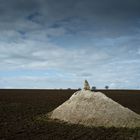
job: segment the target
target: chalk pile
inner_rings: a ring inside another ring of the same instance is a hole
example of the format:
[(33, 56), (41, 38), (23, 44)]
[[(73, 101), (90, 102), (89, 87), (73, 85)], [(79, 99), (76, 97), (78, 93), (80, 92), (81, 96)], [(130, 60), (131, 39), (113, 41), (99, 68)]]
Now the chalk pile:
[(113, 127), (127, 127), (129, 128), (140, 127), (140, 115), (137, 114), (129, 109), (124, 107), (118, 103), (114, 101), (102, 93), (100, 92), (94, 92), (90, 91), (89, 87), (90, 87), (87, 81), (86, 80), (84, 86), (83, 90), (75, 92), (70, 98), (70, 99), (65, 102), (61, 105), (51, 112), (49, 117), (52, 119), (56, 119), (70, 123), (77, 124), (81, 124), (87, 126), (93, 126), (98, 127), (96, 126)]

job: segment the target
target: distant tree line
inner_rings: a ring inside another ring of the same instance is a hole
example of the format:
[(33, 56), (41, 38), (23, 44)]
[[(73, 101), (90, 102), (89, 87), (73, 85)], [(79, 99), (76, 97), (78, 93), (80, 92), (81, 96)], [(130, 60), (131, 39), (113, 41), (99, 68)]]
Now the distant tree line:
[[(92, 91), (96, 91), (97, 90), (96, 86), (92, 86), (91, 89)], [(106, 85), (104, 88), (107, 90), (109, 89), (109, 86)], [(71, 88), (66, 88), (69, 90), (71, 90)], [(81, 90), (81, 88), (78, 88), (78, 90)], [(62, 89), (61, 88), (61, 90), (62, 90)]]
[[(91, 90), (93, 91), (97, 90), (96, 86), (92, 86)], [(109, 89), (109, 86), (106, 85), (104, 88), (107, 90)]]

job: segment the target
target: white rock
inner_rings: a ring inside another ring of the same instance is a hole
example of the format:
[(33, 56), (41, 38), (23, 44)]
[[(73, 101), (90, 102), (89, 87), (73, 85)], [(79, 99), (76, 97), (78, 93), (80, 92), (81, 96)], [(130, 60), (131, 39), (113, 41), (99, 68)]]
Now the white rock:
[(84, 90), (90, 90), (90, 86), (87, 80), (85, 80), (84, 83)]

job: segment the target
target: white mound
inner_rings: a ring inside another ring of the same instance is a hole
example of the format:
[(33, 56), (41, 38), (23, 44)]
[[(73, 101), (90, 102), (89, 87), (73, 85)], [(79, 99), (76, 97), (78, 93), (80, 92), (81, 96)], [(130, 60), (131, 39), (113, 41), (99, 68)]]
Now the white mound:
[(140, 127), (140, 115), (137, 114), (127, 108), (124, 107), (106, 96), (103, 93), (99, 92), (92, 92), (89, 90), (82, 90), (75, 93), (71, 96), (69, 100), (68, 100), (58, 107), (51, 113), (50, 118), (55, 119), (56, 119), (70, 123), (77, 124), (81, 124), (87, 126), (95, 126), (114, 127), (127, 127), (131, 128), (136, 127)]

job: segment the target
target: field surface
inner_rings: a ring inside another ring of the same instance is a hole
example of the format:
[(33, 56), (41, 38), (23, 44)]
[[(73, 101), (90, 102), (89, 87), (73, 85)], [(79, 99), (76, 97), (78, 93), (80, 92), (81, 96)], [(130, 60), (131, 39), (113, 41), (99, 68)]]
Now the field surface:
[[(82, 126), (74, 125), (69, 125), (65, 123), (61, 123), (54, 121), (49, 120), (45, 117), (45, 113), (46, 114), (54, 109), (68, 99), (76, 90), (7, 90), (1, 89), (0, 92), (0, 140), (93, 140), (140, 140), (140, 128), (133, 129), (119, 128), (105, 128), (101, 127), (97, 128), (91, 128)], [(99, 90), (104, 93), (109, 97), (126, 107), (134, 111), (140, 115), (140, 90)]]

